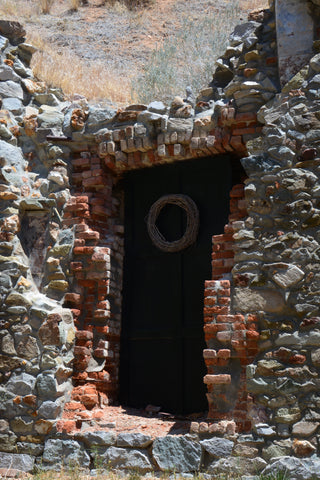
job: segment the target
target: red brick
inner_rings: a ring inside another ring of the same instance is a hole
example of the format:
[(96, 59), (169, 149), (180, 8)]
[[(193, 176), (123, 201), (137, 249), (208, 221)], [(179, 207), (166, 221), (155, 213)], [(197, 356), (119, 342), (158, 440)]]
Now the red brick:
[(94, 248), (96, 247), (90, 246), (86, 246), (84, 247), (75, 247), (73, 250), (74, 255), (92, 255), (94, 252)]
[(247, 330), (246, 335), (247, 339), (258, 340), (260, 336), (261, 335), (257, 332), (252, 330)]
[(134, 161), (135, 165), (139, 165), (141, 162), (141, 152), (137, 151), (136, 151), (133, 153), (134, 157)]
[(217, 331), (217, 329), (218, 325), (216, 324), (208, 324), (204, 325), (204, 332), (209, 334), (211, 333), (215, 334)]
[(204, 383), (209, 384), (217, 385), (230, 384), (231, 382), (231, 376), (227, 374), (222, 374), (218, 375), (206, 375), (204, 378)]
[(225, 306), (222, 307), (218, 306), (214, 306), (212, 307), (206, 308), (205, 306), (204, 311), (204, 315), (212, 314), (216, 314), (227, 315), (229, 312), (229, 308)]
[(221, 235), (216, 235), (212, 237), (212, 241), (214, 244), (218, 243), (222, 243), (230, 241), (230, 242), (233, 241), (233, 235), (229, 234), (219, 234)]
[(63, 219), (62, 225), (65, 226), (72, 226), (76, 224), (79, 224), (84, 223), (84, 218), (74, 217), (70, 219)]
[(212, 268), (214, 269), (218, 268), (222, 268), (224, 267), (224, 263), (222, 259), (213, 259), (212, 262)]
[(92, 171), (92, 175), (93, 177), (102, 176), (104, 172), (103, 171), (102, 169), (96, 168), (93, 170)]
[(224, 289), (219, 289), (217, 295), (218, 293), (218, 297), (223, 296), (228, 296), (229, 298), (230, 294), (230, 288), (222, 288)]
[(109, 333), (109, 326), (96, 326), (94, 327), (96, 332), (99, 333), (106, 335)]
[(215, 305), (217, 301), (216, 297), (205, 297), (204, 305), (207, 307), (210, 307)]
[[(100, 251), (96, 251), (92, 256), (92, 261), (95, 262), (104, 262), (109, 261), (109, 253), (104, 253)], [(96, 268), (96, 267), (97, 266), (93, 267)]]
[(219, 297), (219, 303), (222, 305), (229, 305), (231, 301), (230, 297)]
[(104, 178), (101, 176), (96, 176), (98, 177), (93, 177), (86, 179), (84, 179), (82, 183), (84, 187), (91, 187), (102, 186), (104, 182)]
[(246, 112), (242, 113), (237, 113), (235, 117), (235, 120), (238, 122), (243, 121), (251, 123), (252, 122), (256, 122), (257, 120), (257, 114), (253, 112)]
[(205, 283), (205, 288), (207, 289), (211, 288), (215, 288), (218, 284), (218, 282), (211, 280), (206, 280)]
[(74, 402), (72, 401), (65, 404), (65, 410), (74, 411), (80, 411), (85, 409), (85, 407), (79, 402)]
[(85, 167), (89, 167), (90, 165), (90, 158), (77, 158), (72, 160), (72, 165), (75, 167), (81, 167), (81, 168)]
[(230, 273), (231, 269), (230, 268), (222, 267), (218, 267), (213, 269), (213, 275), (218, 276), (220, 276), (226, 273)]
[(213, 318), (212, 314), (211, 316), (206, 316), (206, 315), (202, 318), (204, 318), (204, 324), (212, 323), (213, 319)]
[(233, 324), (234, 320), (234, 316), (232, 315), (224, 314), (222, 315), (217, 315), (216, 320), (221, 323), (228, 323)]
[(70, 302), (76, 305), (81, 305), (83, 299), (81, 295), (80, 294), (72, 293), (66, 293), (65, 298), (64, 297), (65, 302)]
[(239, 197), (243, 197), (244, 195), (244, 185), (242, 184), (236, 184), (238, 185), (234, 185), (230, 193), (230, 197), (232, 198)]
[(89, 349), (85, 347), (79, 346), (75, 346), (74, 349), (74, 355), (77, 356), (91, 356), (91, 353)]
[[(224, 227), (224, 233), (227, 234), (232, 234), (234, 233), (234, 229), (232, 225), (233, 224), (226, 224)], [(233, 243), (230, 242), (229, 244), (225, 244), (224, 243), (226, 251), (227, 250), (232, 248), (227, 248), (226, 245), (229, 245), (229, 247), (232, 247)]]
[(76, 331), (75, 335), (78, 340), (92, 340), (93, 338), (93, 332), (86, 330), (78, 330), (80, 331)]
[(93, 157), (91, 157), (91, 164), (95, 166), (97, 165), (95, 164), (99, 164), (100, 166), (100, 162), (101, 162), (99, 157), (97, 156)]
[[(217, 332), (217, 340), (221, 342), (230, 342), (231, 338), (231, 332), (227, 331), (221, 331)], [(221, 326), (223, 325), (218, 325)]]
[(82, 270), (83, 266), (82, 262), (71, 262), (70, 265), (70, 269), (73, 271)]
[(84, 394), (86, 395), (82, 395), (80, 400), (84, 405), (86, 408), (91, 409), (96, 406), (98, 405), (99, 399), (97, 394)]
[(85, 280), (81, 280), (77, 283), (79, 283), (79, 286), (88, 287), (96, 287), (96, 282), (93, 280), (87, 279), (83, 279)]
[(116, 164), (115, 157), (110, 155), (107, 155), (104, 159), (105, 164), (109, 169), (113, 171), (117, 169)]
[(233, 258), (234, 256), (234, 252), (230, 250), (223, 250), (221, 251), (212, 253), (212, 259), (218, 259)]
[(76, 430), (76, 421), (74, 420), (58, 420), (56, 426), (57, 431), (60, 433), (66, 433), (68, 434)]
[(90, 240), (99, 240), (100, 238), (100, 236), (99, 232), (93, 231), (86, 231), (78, 233), (77, 232), (77, 237), (81, 239)]
[(233, 325), (233, 329), (236, 331), (242, 330), (246, 330), (246, 329), (245, 325), (241, 322), (234, 322)]
[(75, 201), (75, 203), (78, 203), (83, 204), (81, 203), (87, 204), (89, 201), (89, 197), (86, 195), (79, 195), (77, 196), (73, 196), (70, 201), (72, 202)]
[(277, 57), (275, 56), (273, 57), (268, 57), (266, 60), (266, 65), (276, 64), (277, 62)]
[(220, 358), (225, 359), (229, 359), (231, 357), (231, 353), (230, 349), (221, 349), (217, 351), (217, 357)]
[(82, 239), (75, 238), (74, 243), (74, 247), (80, 247), (85, 246), (85, 241), (86, 240)]

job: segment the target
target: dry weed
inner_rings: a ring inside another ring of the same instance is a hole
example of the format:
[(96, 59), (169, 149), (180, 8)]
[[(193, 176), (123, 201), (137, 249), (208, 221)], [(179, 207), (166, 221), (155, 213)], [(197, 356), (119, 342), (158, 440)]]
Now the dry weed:
[(45, 14), (49, 14), (52, 6), (54, 2), (54, 0), (39, 0), (40, 8), (42, 13)]
[(88, 99), (98, 101), (110, 99), (115, 102), (120, 103), (126, 103), (130, 102), (130, 79), (125, 77), (120, 80), (103, 62), (90, 62), (82, 60), (70, 51), (59, 51), (51, 49), (48, 45), (44, 44), (42, 38), (39, 36), (29, 34), (28, 40), (39, 49), (33, 56), (31, 66), (36, 77), (45, 82), (50, 86), (60, 87), (67, 96), (76, 93), (83, 95)]
[(162, 44), (152, 52), (150, 59), (145, 64), (143, 73), (133, 80), (132, 85), (133, 96), (135, 100), (144, 103), (148, 103), (153, 99), (161, 100), (167, 103), (176, 95), (184, 96), (186, 87), (191, 86), (195, 94), (211, 81), (216, 58), (222, 53), (228, 42), (229, 34), (238, 22), (241, 15), (241, 9), (238, 0), (223, 9), (213, 11), (195, 22), (191, 16), (183, 18), (179, 30), (166, 38)]
[(81, 0), (70, 0), (71, 9), (74, 11), (77, 11), (78, 10), (80, 6)]
[(269, 4), (269, 1), (267, 0), (241, 0), (240, 3), (241, 8), (248, 11), (259, 9), (263, 9), (268, 8)]
[(22, 0), (0, 0), (0, 15), (5, 18), (25, 19), (29, 19), (34, 18), (38, 13), (38, 9), (37, 5), (33, 2)]

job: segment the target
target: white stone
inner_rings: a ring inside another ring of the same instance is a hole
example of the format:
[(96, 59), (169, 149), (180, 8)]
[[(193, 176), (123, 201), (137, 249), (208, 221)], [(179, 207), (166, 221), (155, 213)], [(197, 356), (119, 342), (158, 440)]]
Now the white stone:
[(235, 311), (252, 313), (262, 311), (274, 313), (283, 311), (285, 307), (285, 303), (283, 298), (281, 294), (277, 291), (269, 289), (263, 290), (255, 290), (248, 288), (235, 288), (234, 297), (234, 307)]
[(288, 288), (296, 284), (304, 277), (304, 273), (301, 269), (294, 265), (288, 265), (282, 269), (280, 269), (273, 275), (273, 279), (280, 287), (284, 288)]

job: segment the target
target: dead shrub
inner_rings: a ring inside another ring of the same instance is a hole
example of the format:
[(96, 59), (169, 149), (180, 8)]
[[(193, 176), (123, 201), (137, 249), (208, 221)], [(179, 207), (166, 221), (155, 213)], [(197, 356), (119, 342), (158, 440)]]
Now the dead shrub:
[(54, 0), (40, 0), (39, 3), (41, 11), (44, 14), (49, 14), (52, 6), (54, 2)]

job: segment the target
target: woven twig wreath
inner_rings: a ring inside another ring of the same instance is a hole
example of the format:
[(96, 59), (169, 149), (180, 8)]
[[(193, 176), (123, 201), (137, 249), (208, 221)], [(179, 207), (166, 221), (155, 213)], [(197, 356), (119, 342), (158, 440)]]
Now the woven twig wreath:
[[(163, 196), (156, 201), (151, 207), (147, 219), (147, 226), (148, 232), (153, 244), (162, 251), (169, 252), (177, 252), (182, 250), (193, 244), (196, 240), (199, 227), (199, 212), (197, 207), (193, 200), (189, 196), (180, 194), (172, 194)], [(169, 242), (164, 237), (156, 226), (156, 222), (162, 208), (168, 204), (176, 205), (182, 208), (186, 211), (187, 219), (187, 223), (185, 233), (180, 239)]]

